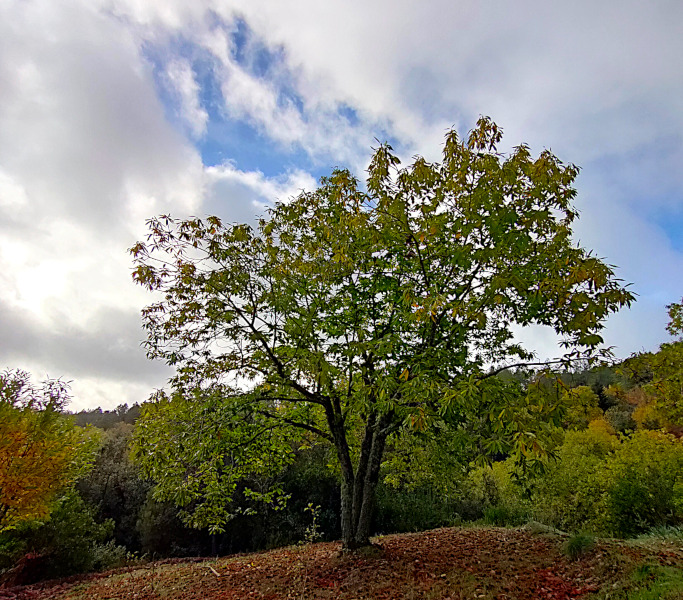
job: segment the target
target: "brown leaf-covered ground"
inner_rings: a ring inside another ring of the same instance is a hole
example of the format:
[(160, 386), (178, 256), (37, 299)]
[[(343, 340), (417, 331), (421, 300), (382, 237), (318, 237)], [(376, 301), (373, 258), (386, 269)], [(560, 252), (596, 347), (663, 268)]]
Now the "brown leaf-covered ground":
[(376, 547), (363, 553), (340, 554), (340, 543), (324, 543), (200, 561), (150, 563), (146, 565), (82, 578), (0, 590), (1, 600), (42, 600), (169, 599), (192, 600), (263, 599), (267, 600), (296, 599), (470, 599), (531, 600), (589, 598), (592, 594), (622, 589), (635, 566), (647, 561), (683, 568), (683, 549), (639, 547), (616, 541), (601, 541), (581, 559), (572, 561), (562, 552), (563, 536), (535, 534), (521, 529), (485, 528), (445, 528), (421, 533), (390, 535), (376, 540)]

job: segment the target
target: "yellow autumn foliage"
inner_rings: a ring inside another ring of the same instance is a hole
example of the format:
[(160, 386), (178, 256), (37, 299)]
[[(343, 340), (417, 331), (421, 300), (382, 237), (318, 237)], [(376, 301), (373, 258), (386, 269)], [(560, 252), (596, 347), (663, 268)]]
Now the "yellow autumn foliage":
[(12, 528), (21, 521), (45, 518), (49, 515), (51, 503), (59, 492), (69, 486), (88, 469), (98, 443), (98, 437), (92, 429), (83, 429), (75, 426), (70, 418), (59, 411), (65, 400), (66, 388), (62, 385), (49, 385), (41, 390), (31, 387), (26, 373), (6, 371), (0, 374), (0, 531)]

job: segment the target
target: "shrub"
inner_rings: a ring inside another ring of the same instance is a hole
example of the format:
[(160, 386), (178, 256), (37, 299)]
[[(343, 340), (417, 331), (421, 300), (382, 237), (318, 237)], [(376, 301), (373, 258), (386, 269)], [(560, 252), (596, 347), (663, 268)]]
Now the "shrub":
[(520, 507), (513, 507), (502, 505), (497, 506), (491, 506), (484, 509), (484, 515), (483, 519), (486, 524), (502, 527), (507, 526), (518, 526), (524, 524), (528, 517), (528, 513)]
[(674, 525), (683, 521), (683, 443), (670, 435), (659, 432), (647, 431), (639, 431), (624, 442), (609, 463), (609, 468), (612, 480), (608, 496), (608, 505), (611, 529), (618, 535), (631, 536), (645, 531), (654, 526), (661, 525)]
[(586, 529), (596, 532), (602, 532), (608, 529), (608, 519), (607, 496), (611, 482), (606, 467), (610, 454), (619, 447), (619, 439), (611, 434), (603, 421), (599, 420), (590, 424), (588, 430), (567, 433), (563, 445), (559, 448), (557, 461), (549, 464), (547, 473), (535, 483), (533, 496), (534, 502), (533, 512), (536, 519), (565, 531), (576, 531)]
[(639, 431), (628, 437), (619, 438), (611, 434), (602, 421), (592, 422), (587, 432), (569, 432), (558, 454), (558, 460), (534, 486), (534, 516), (539, 520), (568, 531), (589, 530), (598, 533), (631, 536), (658, 525), (674, 525), (683, 522), (683, 443), (669, 434), (650, 431)]
[(91, 549), (94, 568), (97, 570), (105, 570), (125, 566), (139, 559), (137, 555), (128, 551), (126, 547), (118, 544), (112, 539), (102, 544), (97, 544)]
[(99, 443), (97, 434), (90, 429), (86, 430), (76, 427), (70, 418), (61, 413), (69, 398), (69, 386), (60, 380), (47, 380), (37, 387), (31, 383), (29, 374), (21, 370), (0, 372), (0, 531), (13, 528), (23, 521), (33, 521), (47, 518), (52, 504), (59, 495), (88, 471)]
[(589, 387), (584, 385), (566, 390), (562, 396), (562, 400), (569, 407), (565, 416), (565, 425), (571, 429), (583, 430), (587, 428), (590, 422), (602, 416), (603, 412), (599, 407), (599, 396)]
[(414, 531), (420, 531), (453, 524), (457, 520), (459, 504), (456, 500), (447, 498), (427, 486), (420, 487), (413, 489), (396, 489), (390, 486), (380, 484), (377, 489), (376, 496), (376, 508), (373, 523), (374, 532), (388, 533)]
[(24, 521), (19, 523), (13, 529), (0, 532), (0, 579), (12, 568), (27, 551), (28, 542), (27, 539), (31, 532), (41, 526), (41, 523), (34, 521)]
[(41, 527), (35, 530), (28, 540), (35, 552), (45, 555), (47, 559), (43, 576), (49, 578), (58, 577), (95, 570), (100, 567), (96, 562), (93, 550), (97, 545), (102, 544), (111, 536), (114, 524), (110, 520), (100, 523), (96, 522), (93, 511), (76, 492), (72, 491), (60, 499), (49, 520)]
[(572, 535), (563, 546), (564, 553), (572, 560), (576, 560), (584, 556), (595, 547), (595, 540), (593, 536), (583, 533)]
[(176, 557), (208, 554), (211, 545), (207, 532), (192, 529), (183, 524), (178, 515), (178, 509), (168, 502), (158, 502), (154, 500), (150, 490), (146, 501), (140, 510), (136, 526), (140, 539), (142, 552), (153, 557)]
[(0, 535), (0, 567), (12, 583), (26, 584), (42, 579), (66, 576), (114, 566), (114, 557), (126, 552), (125, 548), (115, 546), (114, 542), (106, 543), (113, 530), (113, 521), (99, 523), (95, 520), (93, 511), (73, 489), (56, 502), (47, 521), (24, 522), (18, 527)]
[(499, 526), (514, 526), (522, 524), (527, 520), (530, 513), (530, 506), (528, 502), (523, 496), (523, 490), (512, 476), (514, 468), (511, 460), (498, 462), (490, 466), (478, 467), (470, 472), (465, 483), (467, 495), (472, 503), (481, 507), (481, 515), (486, 523)]
[(667, 542), (668, 541), (676, 543), (682, 547), (683, 547), (683, 527), (665, 526), (660, 525), (652, 528), (647, 532), (637, 537), (639, 541), (655, 540)]
[(112, 519), (115, 523), (113, 535), (117, 544), (124, 545), (130, 550), (140, 550), (141, 546), (136, 525), (141, 509), (145, 502), (150, 486), (148, 481), (143, 480), (139, 469), (129, 458), (129, 444), (132, 434), (132, 426), (124, 423), (118, 423), (103, 434), (103, 444), (89, 474), (79, 481), (76, 487), (85, 501), (97, 508), (97, 521)]
[(621, 403), (614, 406), (605, 411), (605, 418), (614, 429), (618, 432), (624, 432), (636, 430), (637, 424), (633, 419), (634, 407), (626, 404)]

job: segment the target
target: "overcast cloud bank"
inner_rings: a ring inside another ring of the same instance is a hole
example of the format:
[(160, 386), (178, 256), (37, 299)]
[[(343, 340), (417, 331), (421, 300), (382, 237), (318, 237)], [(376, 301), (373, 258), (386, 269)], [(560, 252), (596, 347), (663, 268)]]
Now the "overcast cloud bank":
[[(665, 342), (665, 304), (680, 299), (683, 268), (683, 79), (681, 73), (683, 5), (679, 2), (600, 4), (584, 1), (555, 5), (540, 1), (506, 2), (290, 2), (143, 0), (68, 0), (64, 2), (0, 0), (0, 366), (27, 368), (38, 378), (49, 376), (74, 380), (74, 408), (142, 401), (169, 376), (168, 368), (145, 360), (138, 312), (151, 299), (130, 281), (132, 264), (125, 250), (145, 234), (145, 219), (162, 212), (180, 216), (214, 213), (229, 221), (253, 221), (272, 202), (314, 187), (317, 178), (335, 166), (349, 166), (361, 179), (375, 139), (389, 140), (407, 163), (416, 152), (437, 161), (445, 131), (454, 126), (464, 135), (480, 114), (490, 115), (505, 131), (506, 149), (525, 141), (535, 154), (548, 147), (563, 160), (580, 165), (577, 240), (620, 268), (617, 272), (639, 295), (635, 306), (611, 318), (604, 337), (621, 357)], [(540, 356), (557, 355), (551, 337), (533, 332)]]

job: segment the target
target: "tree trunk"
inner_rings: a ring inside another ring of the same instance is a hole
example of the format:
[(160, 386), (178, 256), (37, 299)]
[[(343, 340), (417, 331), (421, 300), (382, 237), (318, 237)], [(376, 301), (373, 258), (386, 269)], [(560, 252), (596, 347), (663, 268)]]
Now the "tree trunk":
[(381, 462), (384, 451), (387, 435), (388, 416), (378, 418), (374, 415), (370, 415), (367, 420), (366, 429), (357, 466), (355, 472), (348, 458), (346, 439), (342, 445), (336, 443), (338, 438), (335, 434), (335, 443), (342, 468), (341, 505), (341, 519), (343, 550), (353, 550), (370, 545), (370, 539), (375, 490), (378, 482)]

